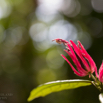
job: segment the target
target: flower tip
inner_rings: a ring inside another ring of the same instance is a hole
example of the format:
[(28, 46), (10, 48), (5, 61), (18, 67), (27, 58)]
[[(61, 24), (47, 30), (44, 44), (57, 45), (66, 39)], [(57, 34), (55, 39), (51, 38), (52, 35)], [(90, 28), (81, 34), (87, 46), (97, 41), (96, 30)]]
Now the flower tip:
[(79, 42), (81, 41), (77, 40), (78, 43), (81, 43)]
[(56, 39), (54, 39), (51, 41), (55, 41), (59, 39), (60, 38)]
[(68, 41), (72, 42), (74, 41), (70, 40)]
[(66, 61), (66, 57), (62, 54), (61, 55)]
[(54, 41), (55, 41), (59, 44), (63, 43), (62, 42), (62, 39), (58, 38), (56, 39), (51, 40)]
[(77, 41), (80, 46), (84, 46), (82, 44), (79, 40)]
[(60, 55), (63, 56), (63, 54)]
[(102, 59), (102, 63), (100, 67), (102, 70), (103, 68), (103, 61)]
[(101, 66), (103, 69), (103, 59), (102, 62)]
[(70, 40), (70, 44), (75, 45), (77, 45), (73, 42), (75, 41)]

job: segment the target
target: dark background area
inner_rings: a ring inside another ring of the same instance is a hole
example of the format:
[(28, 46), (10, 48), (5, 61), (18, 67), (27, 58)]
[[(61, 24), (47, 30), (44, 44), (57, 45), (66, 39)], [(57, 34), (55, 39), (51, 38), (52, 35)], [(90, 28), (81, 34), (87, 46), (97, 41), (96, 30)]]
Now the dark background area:
[[(51, 41), (56, 38), (61, 38), (69, 41), (71, 39), (76, 43), (79, 39), (87, 51), (91, 56), (94, 60), (96, 64), (98, 69), (99, 69), (103, 59), (103, 0), (0, 0), (0, 103), (27, 103), (27, 99), (32, 89), (43, 83), (57, 80), (74, 79), (89, 79), (88, 76), (82, 78), (75, 75), (69, 65), (64, 60), (59, 54), (64, 54), (71, 61), (68, 55), (63, 51), (64, 47)], [(67, 90), (56, 93), (53, 93), (45, 97), (41, 97), (34, 100), (29, 103), (99, 103), (98, 97), (99, 91), (93, 86), (88, 86), (72, 90)]]

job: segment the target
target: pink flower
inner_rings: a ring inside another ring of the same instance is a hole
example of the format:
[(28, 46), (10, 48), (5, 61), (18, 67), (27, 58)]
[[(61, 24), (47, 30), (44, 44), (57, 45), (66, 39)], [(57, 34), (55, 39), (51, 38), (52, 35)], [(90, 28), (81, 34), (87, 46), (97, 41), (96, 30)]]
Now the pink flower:
[[(89, 75), (95, 71), (97, 72), (97, 68), (95, 63), (91, 57), (84, 48), (82, 44), (81, 45), (80, 41), (78, 41), (78, 45), (76, 45), (71, 39), (69, 43), (68, 41), (61, 39), (55, 39), (56, 42), (60, 44), (63, 43), (65, 45), (66, 45), (67, 50), (64, 50), (70, 57), (76, 66), (77, 68), (76, 70), (71, 63), (69, 61), (64, 55), (61, 55), (68, 63), (71, 67), (75, 74), (82, 77), (88, 75)], [(103, 69), (101, 70), (103, 71)], [(101, 73), (103, 74), (103, 72)], [(97, 76), (97, 73), (96, 74)]]
[(101, 83), (102, 82), (103, 84), (103, 61), (102, 63), (99, 70), (99, 76), (98, 77)]

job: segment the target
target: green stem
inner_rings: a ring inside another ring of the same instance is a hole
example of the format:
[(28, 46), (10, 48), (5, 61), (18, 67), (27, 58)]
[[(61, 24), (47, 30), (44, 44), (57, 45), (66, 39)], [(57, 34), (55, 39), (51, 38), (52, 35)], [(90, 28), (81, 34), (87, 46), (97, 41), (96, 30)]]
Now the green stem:
[(99, 82), (97, 78), (92, 74), (90, 74), (91, 78), (95, 81), (92, 82), (94, 86), (98, 89), (99, 89), (100, 92), (102, 92), (102, 87), (101, 82)]
[(97, 80), (93, 74), (90, 74), (90, 75), (95, 82), (97, 82)]

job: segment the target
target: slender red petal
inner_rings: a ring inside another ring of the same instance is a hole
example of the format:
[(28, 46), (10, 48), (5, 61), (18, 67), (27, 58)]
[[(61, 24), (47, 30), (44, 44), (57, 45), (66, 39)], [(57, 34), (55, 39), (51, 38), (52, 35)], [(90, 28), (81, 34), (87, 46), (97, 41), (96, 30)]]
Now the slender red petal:
[(83, 59), (82, 52), (81, 54), (78, 48), (75, 43), (71, 40), (69, 41), (71, 42), (74, 49), (77, 54), (82, 61), (88, 71), (90, 71), (90, 68), (88, 64), (84, 58)]
[[(67, 44), (67, 45), (69, 48), (71, 52), (73, 60), (75, 64), (78, 63), (79, 65), (79, 61), (78, 61), (74, 52), (71, 46), (69, 45), (71, 44)], [(82, 71), (80, 69), (82, 68), (76, 68), (79, 70), (77, 71)]]
[(76, 71), (76, 70), (68, 60), (64, 55), (61, 55), (68, 63), (71, 67), (75, 74), (79, 76), (83, 76), (83, 75)]
[(99, 70), (99, 75), (103, 69), (103, 61), (102, 63)]
[(95, 63), (91, 57), (84, 48), (82, 44), (81, 45), (80, 41), (77, 42), (79, 43), (78, 46), (80, 46), (83, 54), (86, 54), (84, 55), (87, 59), (88, 57), (88, 60), (90, 64), (92, 73), (95, 71), (96, 76), (98, 77), (97, 68)]
[(78, 59), (74, 57), (71, 53), (66, 50), (64, 51), (67, 52), (68, 56), (69, 55), (76, 66), (79, 72), (83, 74), (83, 75), (87, 75), (87, 72), (89, 71), (85, 71), (81, 66), (78, 60), (76, 60)]
[(71, 58), (74, 63), (75, 63), (75, 57), (71, 54), (72, 53), (67, 51), (67, 50), (64, 50)]
[(99, 70), (99, 79), (103, 84), (103, 61), (102, 63)]

